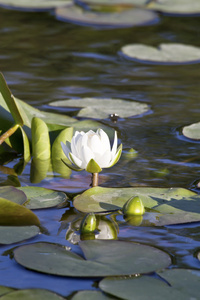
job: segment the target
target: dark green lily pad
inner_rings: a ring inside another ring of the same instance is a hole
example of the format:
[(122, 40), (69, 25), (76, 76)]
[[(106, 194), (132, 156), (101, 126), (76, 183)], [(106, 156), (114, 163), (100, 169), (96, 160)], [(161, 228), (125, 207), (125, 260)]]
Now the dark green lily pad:
[(21, 205), (27, 201), (27, 197), (26, 197), (25, 193), (17, 188), (10, 186), (3, 186), (5, 187), (0, 187), (0, 197), (11, 201)]
[(0, 244), (10, 244), (19, 242), (33, 237), (37, 235), (40, 231), (38, 227), (36, 226), (0, 226)]
[(113, 114), (117, 114), (119, 117), (124, 118), (141, 114), (146, 112), (149, 110), (149, 106), (146, 104), (133, 101), (127, 101), (119, 99), (108, 99), (88, 98), (83, 98), (79, 99), (72, 99), (61, 101), (53, 102), (49, 104), (57, 107), (76, 107), (81, 108), (78, 114), (79, 117), (84, 117), (100, 119), (104, 119), (108, 117)]
[(119, 275), (128, 275), (138, 273), (142, 273), (151, 272), (158, 269), (162, 269), (170, 265), (171, 261), (170, 257), (165, 252), (149, 246), (128, 242), (108, 240), (104, 241), (100, 240), (88, 240), (80, 242), (80, 246), (84, 254), (85, 259), (78, 255), (68, 250), (63, 246), (47, 243), (38, 243), (21, 246), (14, 251), (14, 257), (17, 262), (27, 268), (35, 271), (62, 276), (79, 277), (95, 277)]
[(40, 187), (27, 186), (25, 187), (19, 187), (18, 189), (24, 192), (26, 196), (28, 201), (25, 204), (26, 208), (33, 209), (38, 209), (54, 207), (59, 205), (63, 203), (67, 200), (67, 197), (65, 193), (52, 190)]
[(143, 63), (147, 62), (151, 63), (168, 64), (166, 65), (173, 64), (177, 64), (196, 63), (200, 61), (200, 48), (191, 45), (187, 45), (175, 43), (170, 43), (166, 44), (160, 44), (157, 48), (151, 46), (140, 44), (133, 44), (127, 45), (121, 48), (122, 53), (126, 58), (136, 60)]
[(30, 11), (40, 11), (53, 9), (53, 8), (70, 4), (73, 2), (70, 0), (42, 0), (44, 1), (38, 0), (31, 1), (27, 0), (0, 0), (0, 6), (7, 7), (5, 8), (20, 9)]
[(199, 14), (200, 12), (200, 4), (199, 0), (189, 0), (191, 1), (185, 0), (163, 0), (161, 1), (151, 1), (148, 7), (154, 10), (166, 13), (178, 15), (178, 14), (183, 15)]
[(158, 278), (154, 278), (149, 276), (143, 276), (128, 278), (106, 278), (101, 281), (99, 285), (100, 289), (114, 296), (127, 300), (132, 300), (134, 294), (134, 300), (144, 300), (148, 299), (159, 300), (168, 300), (170, 294), (170, 300), (178, 300), (199, 299), (200, 272), (200, 271), (196, 271), (187, 269), (172, 269), (170, 270), (165, 270), (159, 273), (159, 274), (165, 281)]
[(39, 226), (40, 222), (37, 216), (30, 210), (23, 206), (3, 198), (0, 198), (0, 225), (7, 226), (23, 226), (34, 225)]
[(139, 195), (145, 207), (154, 211), (144, 215), (144, 222), (143, 226), (160, 226), (172, 224), (186, 223), (189, 222), (200, 221), (200, 196), (197, 194), (186, 189), (180, 188), (147, 188), (143, 187), (135, 188), (106, 188), (96, 187), (88, 190), (74, 199), (73, 204), (76, 209), (84, 213), (95, 212), (103, 212), (122, 209), (123, 206), (131, 197)]
[(66, 299), (60, 296), (55, 293), (51, 292), (47, 290), (41, 289), (26, 289), (22, 290), (18, 290), (5, 295), (0, 299), (5, 300), (34, 300), (63, 300)]
[(183, 127), (183, 130), (182, 131), (184, 136), (188, 138), (196, 140), (200, 140), (200, 122), (196, 123)]
[(158, 21), (158, 15), (150, 10), (137, 9), (133, 9), (123, 10), (122, 12), (106, 13), (98, 13), (93, 11), (89, 11), (85, 10), (78, 6), (73, 5), (69, 6), (57, 8), (56, 11), (56, 17), (60, 20), (74, 23), (82, 25), (98, 26), (105, 27), (130, 27), (135, 26), (148, 25), (154, 22)]
[(10, 292), (15, 291), (15, 289), (8, 287), (4, 286), (0, 286), (0, 296), (2, 296)]
[(72, 298), (72, 300), (81, 300), (85, 299), (90, 300), (102, 300), (117, 299), (112, 297), (113, 296), (106, 295), (99, 291), (87, 290), (83, 290), (85, 291), (80, 291), (75, 294)]

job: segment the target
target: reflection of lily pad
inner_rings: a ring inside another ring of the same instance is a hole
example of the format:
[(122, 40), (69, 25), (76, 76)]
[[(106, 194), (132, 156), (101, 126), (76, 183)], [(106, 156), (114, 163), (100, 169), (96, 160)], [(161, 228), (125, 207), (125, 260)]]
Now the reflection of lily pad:
[(32, 1), (28, 0), (0, 0), (0, 6), (16, 9), (21, 9), (31, 11), (40, 11), (52, 9), (56, 7), (62, 6), (65, 5), (72, 3), (72, 1), (70, 0), (36, 0)]
[(61, 107), (77, 107), (81, 109), (78, 114), (78, 116), (92, 118), (104, 119), (109, 117), (109, 115), (116, 114), (123, 118), (133, 116), (147, 112), (149, 110), (149, 106), (147, 104), (141, 103), (134, 101), (127, 101), (119, 99), (108, 99), (88, 98), (84, 98), (80, 99), (73, 99), (62, 101), (52, 102), (51, 104), (52, 106)]
[(27, 187), (23, 187), (17, 188), (22, 191), (26, 194), (28, 200), (29, 201), (25, 204), (26, 208), (33, 209), (38, 209), (45, 208), (54, 207), (65, 202), (67, 198), (66, 194), (62, 192), (59, 192), (52, 190), (40, 187), (39, 187), (25, 186)]
[(170, 296), (170, 300), (178, 300), (199, 299), (200, 272), (200, 271), (196, 271), (187, 269), (173, 269), (169, 270), (164, 270), (158, 274), (165, 280), (158, 278), (154, 278), (150, 276), (143, 276), (128, 278), (106, 278), (101, 281), (99, 285), (100, 289), (114, 296), (127, 300), (132, 300), (134, 294), (134, 300), (144, 300), (148, 299), (159, 300), (168, 300)]
[(112, 13), (98, 13), (90, 11), (85, 10), (78, 6), (73, 5), (55, 9), (57, 18), (61, 20), (78, 24), (83, 25), (99, 26), (108, 27), (126, 27), (146, 25), (150, 24), (158, 20), (157, 14), (151, 11), (139, 9), (130, 9), (117, 13), (118, 12)]
[(188, 138), (196, 140), (200, 140), (200, 122), (196, 123), (195, 123), (184, 127), (182, 133), (183, 131), (183, 135)]
[(167, 44), (159, 44), (158, 48), (141, 44), (133, 44), (127, 45), (121, 48), (122, 54), (127, 58), (139, 61), (144, 63), (147, 62), (153, 63), (170, 64), (176, 64), (195, 63), (200, 61), (200, 48), (189, 45), (186, 45), (174, 43), (169, 43)]
[(96, 277), (118, 275), (128, 275), (138, 273), (143, 273), (150, 272), (167, 267), (171, 263), (171, 259), (165, 252), (149, 246), (138, 244), (132, 242), (116, 241), (87, 240), (80, 243), (80, 246), (84, 254), (85, 259), (78, 255), (57, 244), (43, 243), (38, 243), (25, 245), (18, 248), (14, 251), (14, 257), (17, 262), (27, 268), (33, 270), (50, 274), (74, 277)]
[(11, 292), (7, 294), (0, 299), (5, 300), (19, 300), (17, 299), (24, 300), (31, 300), (35, 299), (40, 300), (62, 300), (66, 299), (54, 293), (47, 290), (41, 289), (25, 289), (23, 290), (19, 290)]
[(154, 213), (144, 214), (144, 226), (161, 226), (165, 225), (200, 221), (200, 196), (195, 193), (183, 188), (147, 188), (143, 187), (139, 188), (106, 188), (96, 187), (88, 190), (74, 199), (73, 204), (76, 209), (84, 213), (93, 212), (102, 212), (122, 209), (123, 206), (131, 197), (139, 195), (145, 208), (153, 209)]
[(33, 237), (37, 235), (39, 232), (40, 231), (38, 227), (34, 226), (11, 226), (0, 226), (0, 244), (10, 244), (22, 241)]
[(199, 14), (200, 12), (200, 4), (199, 0), (163, 0), (161, 1), (151, 1), (148, 7), (154, 10), (166, 13), (175, 14), (182, 14), (186, 15), (193, 14)]

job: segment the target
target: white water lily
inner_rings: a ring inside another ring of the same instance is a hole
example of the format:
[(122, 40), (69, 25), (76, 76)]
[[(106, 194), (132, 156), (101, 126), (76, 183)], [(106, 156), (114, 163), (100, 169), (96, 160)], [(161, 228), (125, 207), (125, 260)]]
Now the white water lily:
[(67, 141), (66, 144), (61, 142), (62, 149), (66, 156), (71, 162), (74, 165), (70, 165), (63, 161), (67, 166), (74, 170), (79, 171), (84, 169), (91, 173), (99, 173), (103, 168), (107, 168), (111, 167), (116, 164), (119, 159), (121, 155), (122, 150), (122, 146), (121, 144), (117, 150), (117, 134), (115, 130), (114, 140), (112, 150), (108, 136), (102, 129), (98, 129), (96, 133), (91, 130), (87, 132), (82, 132), (76, 131), (72, 138), (71, 143)]

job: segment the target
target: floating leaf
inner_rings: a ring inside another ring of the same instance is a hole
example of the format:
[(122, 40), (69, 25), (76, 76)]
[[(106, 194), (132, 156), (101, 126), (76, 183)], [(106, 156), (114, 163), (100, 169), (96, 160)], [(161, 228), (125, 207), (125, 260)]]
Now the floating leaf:
[(184, 136), (188, 138), (196, 140), (200, 140), (200, 122), (196, 123), (183, 127), (183, 131), (182, 131)]
[(113, 296), (106, 295), (99, 291), (89, 290), (83, 290), (85, 291), (80, 291), (75, 294), (72, 298), (72, 300), (81, 300), (85, 299), (90, 300), (107, 300), (111, 299), (116, 300), (116, 298), (111, 297)]
[(4, 286), (0, 286), (0, 296), (4, 295), (15, 290), (15, 289), (8, 287)]
[(84, 25), (107, 27), (130, 27), (135, 26), (148, 25), (154, 22), (158, 21), (158, 15), (150, 10), (135, 9), (131, 9), (125, 10), (119, 13), (115, 12), (116, 13), (99, 13), (85, 10), (78, 6), (72, 5), (71, 6), (61, 7), (56, 9), (56, 17), (60, 20), (70, 22), (77, 24)]
[(125, 300), (132, 300), (134, 294), (134, 300), (144, 300), (148, 299), (161, 300), (168, 300), (170, 294), (170, 299), (174, 300), (178, 300), (199, 299), (200, 271), (196, 271), (187, 269), (173, 269), (169, 270), (164, 270), (158, 274), (163, 278), (156, 278), (149, 276), (143, 276), (128, 278), (106, 278), (101, 281), (99, 285), (100, 289), (114, 296), (121, 298)]
[(194, 46), (175, 43), (170, 43), (166, 44), (161, 44), (156, 48), (151, 46), (140, 44), (132, 44), (124, 46), (121, 49), (123, 55), (127, 58), (131, 59), (136, 60), (143, 63), (148, 63), (173, 64), (179, 64), (192, 63), (196, 63), (200, 61), (200, 48)]
[(53, 8), (65, 5), (71, 4), (73, 2), (70, 0), (42, 0), (44, 1), (38, 0), (31, 1), (27, 0), (0, 0), (0, 6), (6, 7), (7, 8), (18, 9), (22, 9), (28, 11), (41, 11), (53, 9)]
[(85, 191), (82, 195), (76, 196), (73, 202), (74, 207), (78, 210), (85, 213), (93, 212), (95, 213), (116, 210), (120, 210), (129, 199), (134, 196), (139, 196), (141, 199), (145, 208), (152, 209), (154, 211), (144, 215), (144, 226), (161, 226), (165, 225), (200, 221), (200, 196), (195, 193), (183, 188), (147, 188), (143, 187), (135, 188), (109, 188), (95, 187)]
[(27, 268), (33, 270), (50, 274), (74, 277), (95, 277), (119, 275), (128, 275), (138, 273), (144, 273), (167, 267), (171, 262), (170, 257), (165, 252), (149, 246), (137, 244), (132, 242), (115, 241), (111, 240), (104, 241), (100, 240), (88, 240), (80, 242), (80, 246), (85, 256), (86, 260), (80, 256), (68, 250), (63, 246), (57, 244), (43, 243), (38, 243), (25, 245), (18, 248), (14, 251), (14, 257), (17, 262)]
[(179, 14), (184, 15), (199, 14), (200, 12), (200, 4), (199, 0), (189, 0), (191, 1), (185, 0), (164, 0), (160, 1), (150, 1), (150, 5), (149, 3), (148, 7), (154, 10), (166, 13), (175, 14), (175, 15)]
[(3, 300), (31, 300), (35, 299), (40, 300), (62, 300), (66, 299), (58, 295), (57, 294), (44, 289), (24, 289), (20, 290), (19, 290), (11, 292), (10, 293), (3, 296), (2, 299)]
[(54, 207), (65, 202), (67, 198), (66, 194), (62, 192), (58, 192), (48, 189), (39, 187), (25, 186), (27, 187), (23, 187), (17, 188), (20, 190), (24, 192), (27, 197), (28, 201), (25, 205), (27, 207), (25, 208), (34, 209), (38, 209), (45, 208)]
[(0, 198), (0, 225), (7, 226), (23, 226), (34, 225), (39, 226), (40, 222), (37, 216), (30, 210), (23, 206), (3, 198)]
[(104, 119), (109, 117), (109, 115), (116, 114), (120, 116), (118, 117), (124, 118), (141, 114), (146, 112), (149, 110), (149, 106), (147, 104), (141, 103), (134, 101), (127, 101), (119, 99), (112, 99), (84, 98), (79, 99), (73, 99), (53, 102), (49, 104), (57, 107), (77, 107), (81, 109), (78, 114), (78, 116), (83, 117), (93, 118), (100, 119)]
[(39, 232), (40, 231), (38, 227), (34, 226), (0, 226), (0, 244), (10, 244), (19, 242), (33, 237), (36, 236)]
[(27, 201), (27, 198), (24, 192), (14, 187), (10, 186), (6, 186), (4, 187), (0, 187), (0, 197), (11, 201), (21, 205)]

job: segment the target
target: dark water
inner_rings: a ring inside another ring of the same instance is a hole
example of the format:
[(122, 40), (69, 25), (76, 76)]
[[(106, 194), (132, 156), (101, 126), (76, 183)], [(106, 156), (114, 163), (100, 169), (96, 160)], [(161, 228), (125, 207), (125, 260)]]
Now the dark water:
[[(135, 100), (146, 103), (150, 106), (150, 112), (146, 115), (119, 120), (115, 125), (108, 120), (102, 122), (118, 130), (124, 148), (133, 147), (138, 153), (137, 158), (128, 162), (123, 158), (115, 167), (103, 171), (101, 176), (107, 178), (101, 186), (123, 187), (143, 185), (165, 187), (178, 186), (186, 188), (195, 188), (194, 182), (200, 178), (200, 144), (184, 138), (181, 133), (182, 126), (200, 121), (200, 86), (199, 82), (200, 74), (200, 64), (183, 65), (175, 66), (144, 64), (127, 60), (121, 56), (120, 48), (126, 44), (139, 43), (155, 46), (161, 43), (173, 42), (200, 46), (200, 34), (199, 17), (180, 17), (160, 16), (160, 23), (150, 26), (121, 29), (101, 29), (74, 25), (57, 21), (52, 13), (31, 13), (0, 9), (0, 70), (4, 75), (12, 92), (15, 96), (40, 109), (51, 110), (47, 103), (57, 100), (62, 100), (74, 97), (94, 97), (119, 98), (127, 100)], [(158, 228), (132, 227), (124, 223), (120, 228), (118, 238), (140, 242), (161, 248), (171, 254), (174, 259), (174, 266), (200, 269), (200, 264), (194, 255), (200, 247), (199, 223), (180, 226), (171, 226)], [(60, 278), (26, 271), (7, 256), (1, 256), (0, 269), (0, 284), (19, 288), (34, 287), (48, 288), (66, 296), (77, 290), (95, 288), (94, 280), (82, 279)], [(70, 246), (75, 247), (65, 240), (66, 230), (61, 227), (61, 219), (66, 209), (50, 209), (43, 211), (38, 211), (37, 214), (50, 232), (49, 236), (41, 235), (30, 241), (43, 241), (56, 242)], [(29, 165), (26, 172), (19, 177), (23, 185), (29, 183)], [(164, 176), (159, 175), (161, 170), (168, 170)], [(1, 172), (0, 179), (6, 179), (7, 175)], [(3, 252), (13, 247), (1, 247)], [(50, 178), (48, 184), (49, 189), (53, 183)], [(84, 172), (80, 179), (88, 181), (88, 177), (84, 179)], [(12, 161), (8, 166), (12, 166)]]

